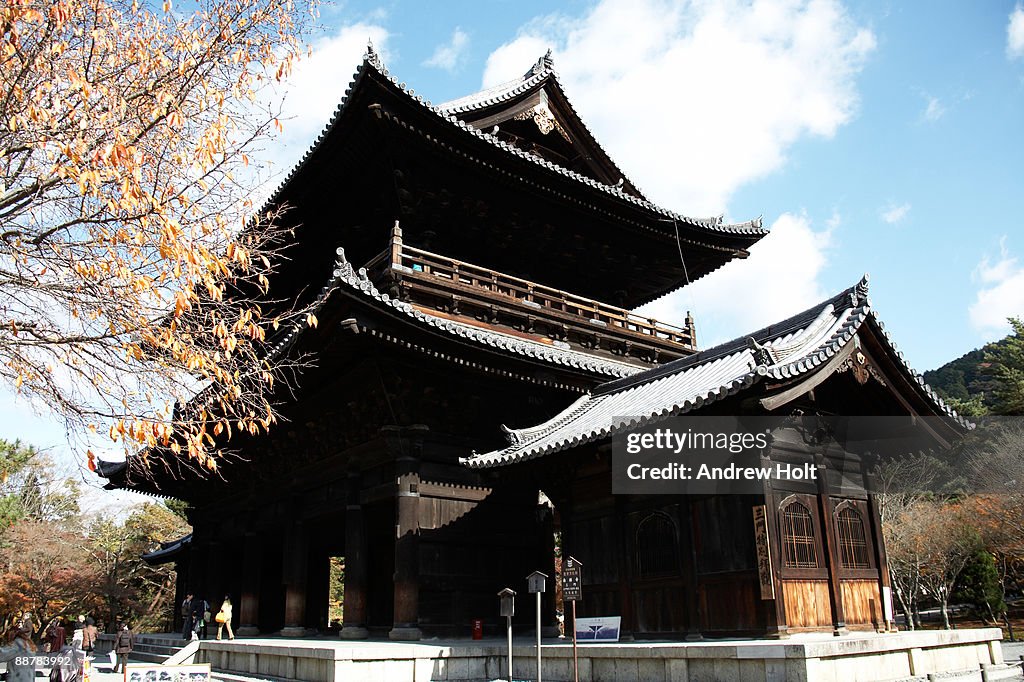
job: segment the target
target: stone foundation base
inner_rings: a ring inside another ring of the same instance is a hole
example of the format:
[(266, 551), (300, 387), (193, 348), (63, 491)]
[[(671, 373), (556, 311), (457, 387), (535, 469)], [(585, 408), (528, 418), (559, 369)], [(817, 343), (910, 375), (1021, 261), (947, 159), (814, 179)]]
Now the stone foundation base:
[[(991, 629), (904, 632), (892, 634), (861, 633), (835, 637), (828, 633), (793, 636), (785, 640), (708, 640), (692, 643), (660, 643), (646, 642), (579, 645), (579, 680), (664, 682), (694, 682), (704, 680), (759, 682), (871, 682), (977, 670), (988, 665), (990, 680), (1012, 676), (1013, 670), (1003, 666), (999, 629)], [(209, 662), (215, 671), (306, 682), (339, 682), (349, 680), (480, 682), (497, 679), (505, 674), (506, 649), (499, 640), (410, 643), (367, 641), (252, 639), (240, 641), (202, 641), (195, 662)], [(571, 643), (543, 644), (543, 679), (547, 682), (573, 681), (573, 656)], [(536, 679), (535, 649), (527, 639), (516, 639), (513, 650), (514, 679)]]

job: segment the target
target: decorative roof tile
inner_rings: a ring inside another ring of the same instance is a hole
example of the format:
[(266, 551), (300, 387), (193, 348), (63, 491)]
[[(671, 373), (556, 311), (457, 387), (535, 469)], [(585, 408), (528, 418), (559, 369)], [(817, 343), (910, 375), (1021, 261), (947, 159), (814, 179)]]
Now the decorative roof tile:
[(546, 422), (527, 429), (506, 429), (509, 445), (504, 449), (464, 458), (462, 463), (472, 468), (490, 468), (537, 458), (609, 436), (615, 432), (686, 413), (724, 398), (765, 379), (791, 379), (813, 371), (843, 350), (865, 323), (875, 326), (888, 345), (901, 370), (917, 384), (936, 411), (949, 417), (965, 429), (972, 426), (943, 402), (905, 361), (881, 325), (867, 298), (868, 281), (866, 275), (857, 285), (811, 309), (754, 333), (705, 351), (629, 377), (601, 385)]

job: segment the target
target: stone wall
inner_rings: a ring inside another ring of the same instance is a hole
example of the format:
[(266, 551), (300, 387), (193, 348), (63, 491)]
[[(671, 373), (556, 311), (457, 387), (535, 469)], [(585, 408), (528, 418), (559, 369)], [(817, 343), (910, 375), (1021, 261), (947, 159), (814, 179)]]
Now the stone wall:
[[(690, 643), (634, 643), (581, 645), (578, 650), (580, 679), (596, 682), (763, 682), (871, 682), (978, 669), (982, 665), (1001, 666), (1000, 630), (990, 629), (851, 635), (838, 638), (819, 635), (795, 636), (785, 640), (710, 641)], [(257, 640), (203, 641), (195, 662), (209, 662), (215, 670), (308, 682), (339, 682), (343, 680), (364, 680), (368, 682), (478, 682), (506, 678), (506, 651), (499, 642), (454, 642), (450, 644), (366, 642), (355, 643), (314, 640)], [(551, 644), (543, 646), (544, 681), (569, 682), (573, 679), (573, 656), (570, 644)], [(514, 679), (536, 679), (535, 648), (519, 641), (514, 646)]]

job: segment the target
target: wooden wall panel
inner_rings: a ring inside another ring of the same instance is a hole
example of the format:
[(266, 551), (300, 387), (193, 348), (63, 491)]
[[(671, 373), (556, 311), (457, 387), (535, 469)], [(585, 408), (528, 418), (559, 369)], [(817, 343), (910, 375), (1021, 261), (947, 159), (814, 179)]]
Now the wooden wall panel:
[(828, 584), (827, 580), (782, 580), (787, 624), (789, 628), (821, 627), (827, 627), (832, 625)]
[(878, 625), (882, 618), (879, 584), (877, 580), (862, 579), (858, 580), (845, 580), (840, 581), (845, 619), (848, 625)]
[(700, 578), (698, 589), (699, 596), (700, 626), (702, 631), (744, 631), (763, 630), (765, 625), (761, 616), (762, 611), (758, 581), (756, 574), (748, 572)]
[(632, 597), (633, 605), (636, 616), (636, 633), (686, 633), (686, 594), (681, 580), (634, 586)]

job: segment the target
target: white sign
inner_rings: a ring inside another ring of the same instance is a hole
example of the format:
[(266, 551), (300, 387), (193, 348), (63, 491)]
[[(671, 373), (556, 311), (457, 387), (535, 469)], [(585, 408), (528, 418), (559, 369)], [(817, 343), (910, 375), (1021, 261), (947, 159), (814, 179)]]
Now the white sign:
[(576, 638), (581, 641), (595, 641), (618, 642), (621, 622), (621, 617), (617, 616), (607, 617), (577, 618), (575, 624)]
[(884, 615), (884, 619), (886, 623), (894, 622), (894, 611), (892, 591), (889, 586), (883, 586), (882, 591), (882, 596)]
[(210, 664), (171, 665), (148, 664), (127, 664), (126, 669), (126, 678), (128, 682), (211, 682)]

